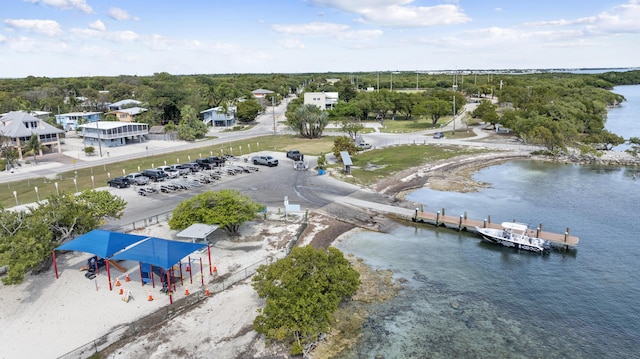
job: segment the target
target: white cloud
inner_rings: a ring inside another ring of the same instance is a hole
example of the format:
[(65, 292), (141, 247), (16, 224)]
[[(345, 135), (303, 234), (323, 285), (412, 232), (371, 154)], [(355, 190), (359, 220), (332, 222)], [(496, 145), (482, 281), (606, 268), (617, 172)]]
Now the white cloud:
[(282, 47), (288, 49), (304, 49), (305, 47), (304, 43), (298, 39), (280, 39), (282, 40), (277, 40), (276, 43)]
[(331, 23), (317, 22), (307, 23), (309, 24), (285, 25), (274, 24), (271, 27), (274, 31), (290, 35), (333, 35), (349, 29), (349, 25)]
[(351, 40), (368, 41), (373, 40), (383, 35), (383, 30), (366, 30), (348, 31), (336, 34), (336, 38), (343, 40)]
[(137, 20), (140, 18), (131, 16), (126, 10), (119, 8), (115, 7), (111, 7), (113, 8), (110, 8), (108, 13), (109, 17), (110, 17), (115, 20)]
[(101, 20), (97, 20), (94, 22), (89, 24), (89, 27), (94, 30), (99, 31), (104, 31), (106, 30), (106, 26), (104, 24)]
[(132, 42), (140, 40), (141, 36), (136, 33), (132, 31), (104, 31), (95, 29), (71, 29), (69, 32), (79, 38), (89, 38), (95, 40), (102, 40), (114, 42), (118, 43), (125, 42)]
[(573, 19), (568, 20), (564, 19), (526, 23), (525, 26), (536, 27), (577, 27), (582, 26), (589, 33), (595, 35), (599, 34), (622, 33), (640, 33), (640, 4), (638, 1), (631, 0), (629, 3), (617, 6), (610, 11), (603, 12), (595, 16)]
[(14, 29), (20, 30), (24, 30), (45, 35), (50, 36), (56, 36), (62, 34), (62, 31), (59, 24), (55, 21), (51, 20), (23, 19), (7, 19), (3, 21), (6, 25)]
[(503, 9), (499, 7), (496, 7), (494, 10), (494, 12), (503, 12)]
[(461, 9), (457, 4), (448, 4), (432, 6), (409, 6), (414, 0), (311, 0), (315, 5), (322, 6), (333, 7), (343, 11), (357, 14), (361, 16), (360, 21), (369, 22), (377, 25), (398, 28), (404, 28), (425, 27), (437, 25), (446, 25), (464, 23), (471, 20)]
[(87, 14), (91, 14), (94, 13), (93, 8), (87, 4), (85, 0), (25, 0), (23, 1), (38, 4), (43, 4), (52, 7), (65, 10), (71, 9), (75, 9)]

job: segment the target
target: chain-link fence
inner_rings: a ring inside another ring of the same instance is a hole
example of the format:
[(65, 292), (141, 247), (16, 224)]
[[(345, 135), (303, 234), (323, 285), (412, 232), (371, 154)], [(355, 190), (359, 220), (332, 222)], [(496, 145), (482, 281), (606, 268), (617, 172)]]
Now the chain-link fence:
[[(307, 226), (307, 220), (306, 215), (295, 236), (285, 248), (257, 262), (226, 276), (218, 278), (208, 286), (208, 290), (202, 289), (191, 293), (187, 296), (175, 301), (170, 305), (162, 308), (134, 322), (119, 327), (107, 334), (91, 341), (59, 357), (58, 359), (87, 358), (106, 349), (110, 346), (123, 340), (134, 337), (178, 315), (187, 309), (216, 294), (221, 292), (246, 279), (253, 276), (261, 265), (268, 265), (287, 256), (295, 245)], [(141, 223), (132, 223), (133, 229), (149, 226), (165, 220), (170, 216), (170, 212), (146, 219)]]

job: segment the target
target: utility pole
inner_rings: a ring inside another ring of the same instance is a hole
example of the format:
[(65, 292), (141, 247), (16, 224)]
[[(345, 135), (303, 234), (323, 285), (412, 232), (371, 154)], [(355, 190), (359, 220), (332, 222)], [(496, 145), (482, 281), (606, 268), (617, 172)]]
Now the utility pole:
[(455, 103), (456, 98), (454, 93), (453, 98), (453, 128), (452, 135), (455, 135), (455, 130), (456, 112), (456, 107)]
[(102, 156), (101, 143), (101, 139), (99, 125), (99, 121), (96, 121), (96, 127), (98, 136), (99, 152), (101, 158)]

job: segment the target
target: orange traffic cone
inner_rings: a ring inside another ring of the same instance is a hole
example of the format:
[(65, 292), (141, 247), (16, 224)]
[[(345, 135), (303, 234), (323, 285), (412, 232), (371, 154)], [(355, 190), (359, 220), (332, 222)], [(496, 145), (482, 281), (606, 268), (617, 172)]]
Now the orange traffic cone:
[(217, 268), (215, 265), (213, 268), (213, 272), (217, 274)]
[(130, 279), (128, 274), (127, 273), (125, 281), (128, 282), (130, 282)]
[(190, 294), (188, 289), (189, 288), (185, 289), (185, 295), (188, 296)]
[(124, 289), (120, 288), (119, 293), (121, 296), (123, 294), (123, 290)]
[(149, 294), (148, 299), (148, 301), (153, 301), (153, 298), (151, 294)]
[(186, 267), (186, 271), (189, 272), (191, 271), (191, 269), (189, 265), (187, 266)]
[(207, 297), (210, 296), (210, 293), (209, 289), (206, 289), (205, 294)]
[(121, 284), (118, 278), (115, 283), (115, 286), (119, 287), (120, 285), (121, 287)]

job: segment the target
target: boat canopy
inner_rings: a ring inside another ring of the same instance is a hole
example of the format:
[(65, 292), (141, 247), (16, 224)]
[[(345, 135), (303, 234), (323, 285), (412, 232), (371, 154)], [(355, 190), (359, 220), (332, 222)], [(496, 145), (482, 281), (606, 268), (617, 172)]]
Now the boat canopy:
[(512, 230), (521, 231), (523, 232), (527, 230), (528, 226), (526, 224), (511, 222), (504, 222), (501, 224), (503, 228)]

